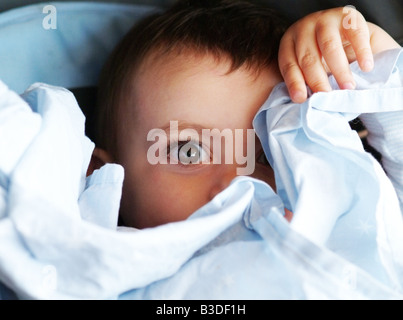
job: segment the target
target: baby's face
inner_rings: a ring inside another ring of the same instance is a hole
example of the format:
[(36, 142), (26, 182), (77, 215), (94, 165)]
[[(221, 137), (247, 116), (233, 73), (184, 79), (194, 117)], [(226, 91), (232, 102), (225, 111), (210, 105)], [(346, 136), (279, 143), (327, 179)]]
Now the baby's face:
[(274, 187), (273, 171), (262, 159), (262, 149), (252, 130), (252, 121), (257, 111), (268, 97), (272, 89), (281, 79), (278, 73), (268, 69), (256, 74), (244, 68), (228, 73), (229, 61), (218, 62), (209, 56), (187, 56), (183, 55), (161, 62), (151, 62), (150, 58), (140, 68), (137, 79), (132, 84), (133, 92), (122, 108), (125, 115), (120, 117), (118, 149), (118, 159), (125, 169), (125, 178), (120, 213), (125, 225), (140, 228), (151, 227), (174, 221), (183, 220), (205, 204), (226, 187), (239, 174), (252, 176), (265, 181)]

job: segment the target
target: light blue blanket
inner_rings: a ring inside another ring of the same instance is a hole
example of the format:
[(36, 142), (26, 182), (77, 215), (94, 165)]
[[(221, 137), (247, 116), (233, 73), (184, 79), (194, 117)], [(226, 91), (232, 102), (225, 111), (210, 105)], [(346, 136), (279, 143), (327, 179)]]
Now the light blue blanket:
[[(402, 199), (403, 133), (400, 125), (403, 121), (403, 59), (398, 49), (378, 55), (375, 71), (364, 75), (353, 64), (358, 90), (315, 94), (304, 105), (291, 104), (283, 83), (277, 87), (256, 116), (254, 125), (276, 174), (278, 195), (265, 183), (246, 177), (238, 177), (221, 193), (187, 220), (144, 230), (116, 231), (116, 224), (124, 174), (122, 166), (112, 164), (106, 165), (86, 179), (85, 174), (94, 145), (84, 134), (84, 118), (71, 93), (61, 88), (36, 83), (20, 97), (0, 82), (0, 281), (20, 298), (31, 299), (353, 299), (403, 299), (403, 226), (399, 198)], [(356, 133), (349, 128), (348, 121), (361, 114), (373, 134), (369, 138), (382, 152), (386, 174), (378, 162), (364, 150)], [(295, 213), (290, 224), (283, 218), (284, 205)], [(389, 126), (391, 116), (395, 124)]]

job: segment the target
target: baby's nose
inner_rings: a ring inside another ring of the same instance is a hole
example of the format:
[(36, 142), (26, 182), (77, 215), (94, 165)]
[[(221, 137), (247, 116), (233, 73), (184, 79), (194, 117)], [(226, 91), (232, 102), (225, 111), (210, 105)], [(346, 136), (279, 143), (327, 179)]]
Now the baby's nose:
[(209, 200), (211, 200), (222, 191), (229, 186), (229, 185), (233, 179), (237, 176), (236, 171), (236, 166), (228, 165), (221, 165), (221, 167), (218, 173), (214, 179), (211, 183), (211, 186), (209, 196)]

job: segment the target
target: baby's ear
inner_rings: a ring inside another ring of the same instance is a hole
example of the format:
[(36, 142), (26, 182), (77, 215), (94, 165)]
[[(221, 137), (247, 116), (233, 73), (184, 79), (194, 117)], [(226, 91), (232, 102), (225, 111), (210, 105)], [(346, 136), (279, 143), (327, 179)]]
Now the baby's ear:
[(91, 175), (94, 171), (95, 170), (101, 168), (104, 164), (113, 162), (111, 155), (106, 151), (103, 149), (99, 148), (95, 148), (92, 155), (89, 166), (87, 170), (87, 176)]

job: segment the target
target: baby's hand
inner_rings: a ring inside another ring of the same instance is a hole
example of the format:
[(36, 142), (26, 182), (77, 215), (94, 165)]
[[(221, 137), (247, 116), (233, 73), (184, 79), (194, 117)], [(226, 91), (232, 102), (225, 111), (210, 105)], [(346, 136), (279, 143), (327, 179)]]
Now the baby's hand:
[(324, 91), (330, 91), (331, 89), (328, 79), (328, 72), (332, 73), (341, 89), (355, 89), (355, 83), (349, 66), (350, 62), (357, 60), (361, 69), (366, 72), (371, 71), (373, 67), (373, 51), (375, 44), (371, 38), (373, 30), (376, 26), (368, 24), (363, 16), (353, 8), (347, 7), (322, 11), (311, 14), (298, 21), (288, 29), (281, 40), (279, 54), (279, 67), (293, 102), (301, 103), (305, 101), (307, 97), (306, 83), (313, 92)]

